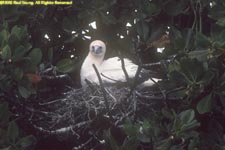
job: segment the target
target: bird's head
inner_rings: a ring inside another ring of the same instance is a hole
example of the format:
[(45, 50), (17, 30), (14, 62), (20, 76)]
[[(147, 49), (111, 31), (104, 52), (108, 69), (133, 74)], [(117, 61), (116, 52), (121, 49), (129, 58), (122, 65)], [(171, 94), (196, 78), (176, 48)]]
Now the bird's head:
[(102, 57), (104, 58), (106, 50), (106, 46), (105, 43), (99, 40), (94, 40), (96, 41), (91, 42), (89, 49), (91, 54), (95, 56)]

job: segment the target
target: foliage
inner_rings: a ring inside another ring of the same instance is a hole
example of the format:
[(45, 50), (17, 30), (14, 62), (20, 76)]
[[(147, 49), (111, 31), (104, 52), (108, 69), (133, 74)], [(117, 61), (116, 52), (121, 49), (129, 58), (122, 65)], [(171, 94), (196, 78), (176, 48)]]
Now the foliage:
[[(162, 150), (171, 149), (184, 149), (186, 146), (190, 149), (196, 149), (199, 142), (199, 133), (193, 130), (200, 125), (196, 119), (195, 121), (195, 114), (194, 110), (190, 109), (180, 112), (182, 113), (177, 114), (173, 111), (169, 112), (166, 110), (162, 110), (161, 114), (158, 114), (166, 118), (164, 118), (158, 120), (157, 118), (157, 122), (150, 120), (144, 120), (143, 122), (134, 124), (130, 122), (124, 123), (123, 128), (127, 136), (127, 137), (123, 144), (120, 146), (117, 145), (116, 142), (109, 142), (112, 141), (112, 136), (106, 136), (111, 138), (111, 139), (108, 139), (110, 147), (112, 147), (107, 149), (115, 149), (115, 147), (122, 149), (137, 149), (143, 147), (150, 149)], [(165, 119), (169, 119), (165, 122)]]
[(1, 108), (0, 117), (0, 149), (3, 150), (24, 150), (30, 148), (31, 145), (35, 144), (36, 140), (34, 136), (30, 135), (22, 137), (19, 132), (20, 131), (16, 123), (16, 121), (11, 119), (12, 114), (9, 112), (9, 108), (7, 104), (5, 103), (1, 104), (0, 105), (0, 110)]
[[(225, 2), (221, 0), (105, 0), (94, 1), (90, 0), (76, 0), (72, 6), (37, 7), (15, 6), (0, 6), (0, 95), (1, 99), (0, 120), (0, 131), (6, 133), (1, 135), (9, 135), (0, 140), (3, 149), (20, 145), (24, 147), (28, 146), (33, 137), (27, 136), (21, 139), (17, 125), (9, 116), (8, 109), (12, 110), (11, 114), (18, 114), (28, 122), (27, 112), (23, 109), (28, 103), (38, 107), (37, 100), (45, 100), (51, 97), (57, 97), (60, 92), (58, 88), (68, 84), (59, 82), (57, 76), (63, 73), (70, 73), (76, 87), (79, 87), (79, 68), (88, 48), (89, 37), (105, 41), (109, 50), (108, 56), (118, 55), (118, 51), (140, 64), (144, 64), (169, 59), (169, 63), (165, 63), (161, 72), (164, 80), (158, 85), (161, 92), (178, 89), (164, 97), (163, 105), (146, 112), (140, 108), (137, 112), (126, 118), (124, 123), (116, 126), (115, 130), (111, 126), (99, 135), (99, 139), (105, 139), (104, 149), (142, 149), (146, 147), (150, 149), (186, 149), (190, 150), (201, 149), (225, 149), (225, 130), (224, 126), (225, 108), (225, 62), (224, 58), (225, 52)], [(114, 130), (124, 135), (122, 139), (115, 136)], [(93, 28), (90, 23), (96, 21), (97, 29)], [(162, 53), (157, 52), (157, 48), (165, 48)], [(104, 123), (100, 122), (99, 126), (100, 130)], [(159, 72), (160, 68), (152, 68)], [(176, 96), (175, 101), (169, 99)]]

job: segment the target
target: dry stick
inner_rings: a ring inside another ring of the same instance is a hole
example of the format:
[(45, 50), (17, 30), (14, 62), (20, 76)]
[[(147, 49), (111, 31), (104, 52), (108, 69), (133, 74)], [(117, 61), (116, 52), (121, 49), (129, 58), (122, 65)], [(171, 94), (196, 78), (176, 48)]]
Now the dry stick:
[(85, 143), (78, 145), (80, 146), (73, 147), (73, 149), (71, 150), (81, 150), (82, 149), (87, 145), (93, 140), (93, 137), (89, 138)]
[[(126, 82), (127, 81), (130, 88), (130, 94), (127, 96), (130, 97), (131, 93), (132, 95), (135, 88), (136, 81), (133, 82), (135, 83), (131, 83), (131, 81), (125, 67), (125, 63), (123, 57), (119, 54), (120, 56), (122, 69), (126, 78)], [(135, 94), (133, 99), (134, 103), (134, 108), (133, 106), (134, 110), (134, 114), (135, 112), (134, 118), (136, 118), (137, 100), (136, 102)], [(135, 76), (135, 81), (139, 75), (139, 74), (141, 71), (141, 67), (138, 67), (138, 71), (137, 69)]]
[(45, 133), (52, 135), (58, 135), (56, 134), (66, 133), (81, 127), (87, 125), (91, 123), (91, 121), (85, 121), (78, 123), (74, 125), (72, 125), (65, 127), (53, 130), (49, 130), (45, 129), (42, 127), (40, 127), (36, 125), (30, 120), (29, 120), (32, 126), (39, 131)]
[(149, 67), (161, 65), (161, 62), (156, 62), (154, 63), (142, 64), (143, 67)]
[(129, 76), (127, 72), (125, 67), (125, 63), (123, 58), (120, 53), (119, 51), (119, 56), (121, 60), (121, 63), (122, 69), (124, 73), (126, 80), (130, 86), (130, 81)]
[(95, 64), (92, 64), (93, 67), (96, 73), (100, 84), (101, 90), (102, 91), (105, 102), (106, 108), (109, 114), (110, 120), (112, 120), (112, 117), (111, 112), (109, 107), (109, 103), (107, 99), (106, 93), (107, 93), (103, 85), (103, 83), (99, 72), (98, 71), (97, 66), (96, 68)]
[(49, 79), (49, 80), (53, 79), (57, 79), (66, 78), (70, 76), (64, 74), (62, 75), (53, 76), (49, 75), (41, 75), (41, 78)]
[[(156, 101), (164, 100), (164, 97), (162, 96), (152, 96), (144, 95), (139, 92), (135, 91), (137, 92), (135, 92), (138, 97), (148, 100), (158, 100)], [(167, 98), (168, 101), (173, 101), (180, 100), (183, 98)]]
[(102, 73), (100, 74), (107, 79), (108, 79), (115, 82), (119, 82), (121, 81), (117, 80), (111, 78), (107, 76)]

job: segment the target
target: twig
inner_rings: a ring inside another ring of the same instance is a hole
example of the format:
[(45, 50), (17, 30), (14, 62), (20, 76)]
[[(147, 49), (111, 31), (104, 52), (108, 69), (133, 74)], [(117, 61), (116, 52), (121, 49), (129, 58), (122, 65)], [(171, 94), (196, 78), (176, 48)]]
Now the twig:
[(92, 65), (96, 73), (100, 84), (101, 90), (103, 94), (104, 99), (107, 111), (108, 111), (110, 119), (112, 120), (112, 117), (111, 112), (109, 107), (109, 103), (107, 99), (106, 93), (107, 93), (103, 85), (103, 83), (100, 75), (96, 66), (95, 65), (94, 63), (93, 65)]
[(55, 75), (52, 76), (48, 75), (41, 75), (42, 78), (48, 79), (52, 80), (50, 79), (58, 79), (70, 77), (68, 75), (64, 74), (62, 75), (53, 76)]
[(86, 84), (87, 82), (88, 87), (90, 87), (92, 91), (92, 93), (95, 89), (94, 85), (91, 83), (93, 82), (91, 82), (87, 79), (85, 79)]
[[(164, 100), (164, 97), (162, 96), (152, 96), (144, 95), (139, 92), (136, 91), (136, 95), (141, 98), (151, 100)], [(179, 100), (182, 98), (167, 98), (167, 100)]]
[(121, 66), (125, 76), (126, 80), (128, 83), (129, 85), (130, 83), (130, 81), (129, 76), (127, 72), (125, 67), (125, 63), (123, 58), (120, 53), (119, 51), (119, 55), (121, 62)]
[(157, 62), (155, 63), (143, 64), (142, 63), (142, 67), (149, 67), (161, 65), (161, 62)]
[(31, 122), (32, 126), (36, 129), (44, 133), (53, 134), (60, 134), (64, 133), (69, 132), (77, 128), (81, 128), (80, 127), (91, 123), (91, 121), (84, 121), (79, 123), (78, 123), (74, 125), (70, 125), (70, 126), (54, 130), (47, 130), (42, 127), (40, 127), (36, 125)]
[(40, 106), (53, 104), (54, 103), (66, 101), (69, 99), (65, 98), (62, 98), (64, 99), (58, 99), (48, 102), (43, 103), (39, 103)]
[(168, 95), (172, 93), (186, 89), (186, 87), (182, 86), (177, 88), (176, 88), (166, 92), (166, 95)]
[(115, 82), (121, 82), (119, 81), (108, 77), (102, 73), (100, 74), (107, 79), (111, 80)]
[(80, 146), (73, 147), (73, 149), (71, 150), (81, 150), (82, 149), (87, 145), (93, 140), (93, 137), (89, 138), (85, 143), (78, 145)]

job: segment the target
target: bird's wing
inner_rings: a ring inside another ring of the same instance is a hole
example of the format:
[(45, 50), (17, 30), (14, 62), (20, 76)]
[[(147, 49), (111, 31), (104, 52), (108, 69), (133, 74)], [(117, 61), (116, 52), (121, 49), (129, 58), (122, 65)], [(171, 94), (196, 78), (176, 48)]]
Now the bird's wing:
[[(113, 83), (117, 81), (125, 82), (126, 80), (126, 78), (124, 72), (122, 68), (121, 59), (118, 57), (115, 57), (108, 59), (104, 61), (103, 62), (100, 67), (100, 71), (102, 75), (103, 80), (107, 82)], [(128, 59), (124, 59), (124, 62), (126, 70), (128, 74), (129, 78), (133, 78), (135, 75), (136, 71), (138, 67), (136, 64), (132, 63), (132, 61)]]

